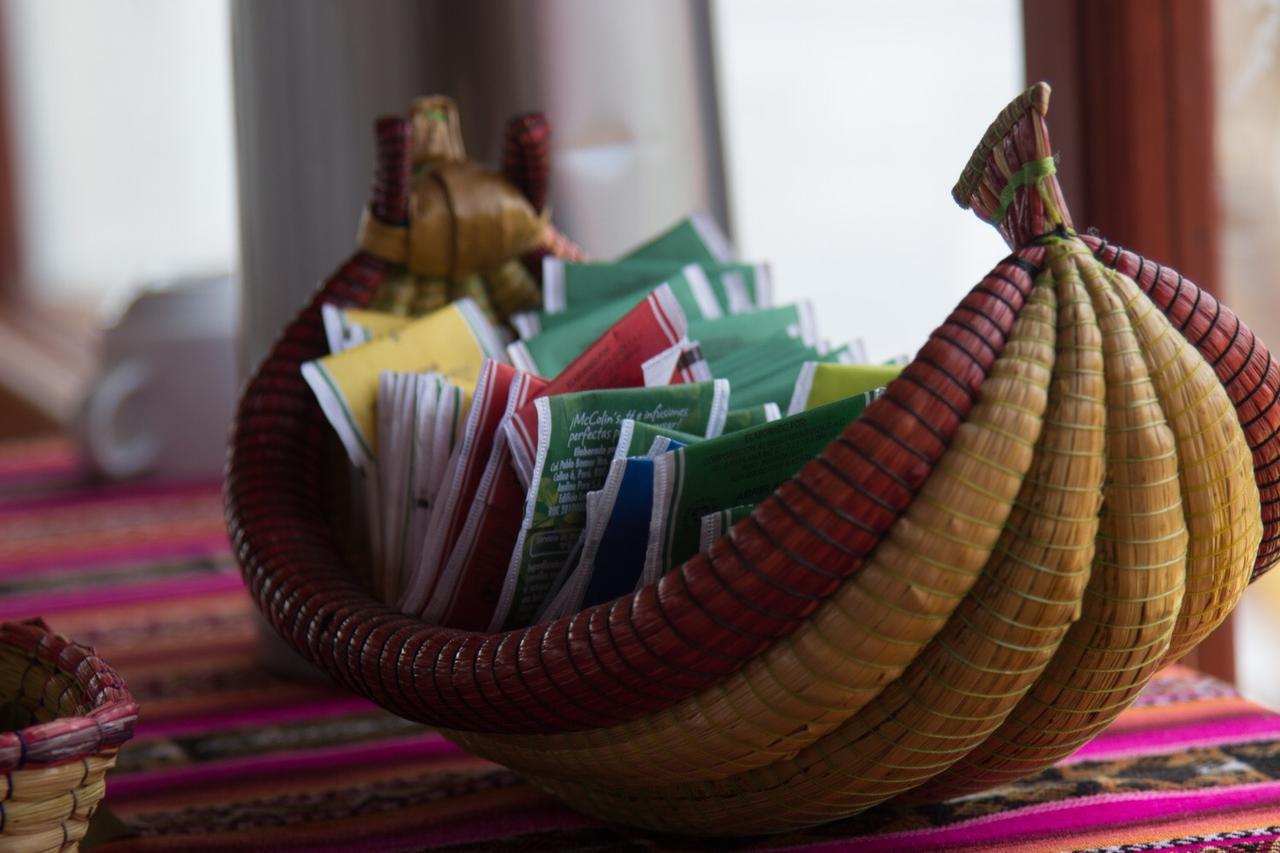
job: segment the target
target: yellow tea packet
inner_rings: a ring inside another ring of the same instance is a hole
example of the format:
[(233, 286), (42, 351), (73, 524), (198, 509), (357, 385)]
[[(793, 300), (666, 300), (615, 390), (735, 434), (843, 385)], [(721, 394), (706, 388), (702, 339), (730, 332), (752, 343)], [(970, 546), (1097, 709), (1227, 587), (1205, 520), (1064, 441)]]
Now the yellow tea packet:
[(324, 329), (331, 353), (336, 354), (394, 331), (398, 331), (419, 318), (382, 311), (340, 307), (326, 302), (321, 309)]
[(810, 361), (804, 363), (795, 384), (787, 415), (793, 415), (829, 403), (883, 387), (899, 375), (903, 369), (902, 365), (892, 364), (881, 365), (863, 364), (826, 363)]
[(358, 469), (368, 471), (376, 456), (375, 408), (380, 374), (384, 371), (411, 372), (435, 371), (467, 391), (474, 386), (486, 356), (506, 362), (505, 349), (499, 333), (484, 317), (473, 301), (462, 299), (369, 342), (304, 364), (302, 372), (330, 423), (338, 434), (352, 462)]

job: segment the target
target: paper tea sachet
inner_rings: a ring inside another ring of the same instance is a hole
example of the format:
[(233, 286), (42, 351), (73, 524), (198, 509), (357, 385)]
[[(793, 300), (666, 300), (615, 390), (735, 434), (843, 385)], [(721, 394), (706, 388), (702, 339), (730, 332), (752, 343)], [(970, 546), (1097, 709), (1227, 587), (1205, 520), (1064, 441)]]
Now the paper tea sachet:
[[(557, 591), (543, 607), (536, 621), (558, 617), (581, 608), (581, 600), (590, 577), (608, 518), (618, 504), (619, 491), (624, 493), (622, 505), (628, 509), (643, 510), (643, 518), (630, 516), (623, 521), (647, 531), (651, 499), (651, 467), (645, 472), (626, 467), (627, 462), (646, 461), (655, 455), (703, 441), (707, 437), (631, 419), (624, 419), (619, 429), (619, 437), (606, 478), (600, 489), (586, 492), (586, 519), (583, 532), (552, 586)], [(635, 560), (634, 577), (638, 577), (643, 566), (644, 538), (642, 534), (637, 547), (623, 557)], [(642, 501), (625, 497), (637, 493), (646, 479), (650, 486)], [(631, 571), (621, 560), (613, 568), (620, 572)]]
[(726, 263), (737, 260), (736, 253), (723, 231), (711, 216), (704, 212), (698, 212), (677, 223), (659, 235), (624, 255), (620, 260), (675, 260), (687, 263), (693, 262)]
[[(679, 447), (705, 440), (707, 436), (644, 421), (629, 418), (623, 420), (619, 427), (619, 439), (614, 451), (615, 456), (627, 457), (654, 453), (654, 446), (658, 447), (657, 452), (664, 452), (674, 441)], [(734, 414), (730, 410), (725, 416), (727, 425), (728, 416)]]
[[(511, 551), (518, 535), (526, 490), (514, 475), (505, 432), (499, 429), (461, 529), (438, 573), (438, 577), (421, 611), (422, 618), (430, 623), (470, 630), (484, 630), (490, 622), (504, 582)], [(527, 401), (545, 392), (548, 384), (544, 379), (518, 371), (512, 380), (502, 419), (507, 419)]]
[[(676, 375), (685, 352), (687, 323), (686, 316), (668, 286), (663, 284), (647, 295), (620, 319), (587, 345), (584, 351), (556, 376), (546, 393), (550, 395), (594, 389), (664, 385), (674, 381), (686, 381), (686, 377), (698, 380), (711, 378), (702, 361), (686, 366), (683, 375)], [(515, 464), (522, 481), (527, 484), (532, 471), (536, 444), (536, 414), (532, 405), (525, 405), (504, 425)]]
[(635, 588), (643, 572), (652, 503), (653, 456), (706, 440), (702, 437), (628, 419), (622, 422), (618, 441), (603, 486), (587, 495), (586, 525), (576, 551), (569, 560), (572, 567), (537, 621), (557, 618), (618, 596)]
[(735, 432), (765, 423), (767, 423), (780, 419), (781, 413), (779, 406), (771, 401), (753, 406), (731, 410), (727, 413), (724, 430), (725, 433)]
[(353, 464), (361, 470), (369, 470), (376, 455), (375, 406), (379, 376), (385, 370), (404, 372), (437, 372), (465, 387), (474, 386), (486, 357), (506, 361), (501, 338), (471, 300), (460, 300), (372, 341), (302, 365), (302, 372), (330, 423), (338, 434)]
[[(377, 490), (376, 511), (370, 518), (375, 597), (394, 602), (399, 596), (403, 567), (402, 562), (412, 508), (410, 494), (414, 486), (417, 458), (414, 437), (420, 426), (417, 422), (419, 388), (417, 374), (385, 371), (380, 375), (376, 403), (376, 432), (379, 455), (374, 481)], [(428, 392), (435, 389), (434, 384), (428, 383)]]
[(800, 340), (803, 344), (817, 348), (819, 341), (816, 319), (811, 303), (802, 302), (709, 320), (700, 318), (690, 318), (688, 334), (690, 339), (698, 341), (706, 357), (711, 361), (759, 344), (786, 337)]
[(793, 393), (797, 375), (806, 361), (829, 360), (832, 356), (822, 356), (815, 347), (803, 345), (798, 339), (776, 338), (767, 342), (742, 349), (708, 362), (713, 375), (729, 379), (734, 390), (734, 402), (737, 407), (749, 407), (771, 403), (785, 405)]
[[(665, 429), (641, 422), (624, 421), (616, 451), (604, 484), (601, 489), (588, 495), (587, 524), (572, 573), (539, 620), (558, 617), (611, 599), (636, 588), (643, 574), (653, 496), (653, 458), (668, 451), (701, 443), (704, 438)], [(780, 411), (774, 403), (767, 403), (756, 407), (730, 410), (726, 415), (724, 434), (780, 419)]]
[[(425, 620), (454, 627), (484, 629), (498, 596), (490, 587), (501, 584), (521, 524), (528, 483), (517, 475), (512, 442), (522, 434), (500, 426), (519, 419), (526, 410), (534, 414), (529, 433), (536, 436), (536, 412), (529, 401), (543, 395), (575, 392), (599, 388), (621, 388), (701, 380), (709, 377), (704, 360), (689, 360), (684, 338), (669, 342), (684, 329), (684, 318), (677, 305), (658, 290), (599, 339), (553, 382), (517, 370), (513, 373), (497, 436), (493, 440), (476, 488), (466, 501), (462, 526), (447, 539), (448, 546), (432, 542), (428, 555), (452, 547), (447, 556), (435, 558), (438, 581), (433, 578), (418, 610)], [(536, 451), (536, 442), (527, 453), (531, 461)]]
[(755, 504), (744, 504), (704, 515), (700, 522), (699, 552), (709, 553), (716, 540), (735, 523), (750, 514), (755, 507)]
[(903, 366), (896, 364), (877, 365), (806, 362), (798, 375), (788, 409), (788, 414), (794, 414), (850, 396), (884, 387), (901, 373)]
[[(416, 425), (413, 450), (414, 479), (412, 491), (409, 495), (409, 527), (404, 548), (405, 566), (402, 577), (406, 579), (416, 564), (426, 542), (432, 516), (450, 460), (463, 435), (473, 390), (464, 390), (439, 374), (419, 374)], [(385, 458), (386, 465), (396, 464), (391, 458)]]
[(322, 320), (331, 353), (337, 353), (371, 340), (386, 333), (400, 330), (418, 318), (381, 311), (340, 307), (329, 302), (321, 306)]
[(702, 516), (723, 508), (759, 502), (818, 453), (860, 415), (875, 395), (868, 392), (769, 423), (669, 452), (654, 459), (653, 500), (643, 579), (644, 584), (655, 582), (667, 569), (686, 560), (698, 551)]
[[(629, 294), (619, 299), (574, 315), (572, 319), (529, 338), (512, 342), (507, 348), (513, 364), (521, 369), (548, 377), (557, 376), (592, 342), (646, 298), (648, 293)], [(700, 270), (693, 267), (698, 272), (694, 276), (677, 275), (661, 285), (671, 294), (686, 318), (717, 318), (723, 316), (723, 312)]]
[(535, 402), (538, 442), (533, 475), (526, 499), (524, 516), (490, 630), (528, 625), (550, 597), (585, 526), (585, 494), (600, 487), (605, 479), (623, 420), (628, 418), (705, 436), (719, 435), (728, 408), (729, 386), (724, 380), (650, 388), (600, 390), (538, 398)]
[[(648, 290), (689, 266), (684, 261), (642, 260), (611, 262), (574, 262), (548, 256), (543, 260), (543, 308), (535, 313), (535, 325), (540, 324), (545, 317), (579, 310)], [(772, 304), (772, 282), (769, 266), (762, 264), (700, 262), (693, 265), (702, 271), (721, 305), (730, 313), (741, 313), (767, 307)]]
[(786, 403), (793, 395), (796, 382), (805, 362), (849, 364), (854, 357), (848, 346), (824, 352), (814, 347), (806, 347), (795, 340), (784, 341), (775, 340), (722, 357), (710, 365), (714, 375), (729, 378), (735, 390), (735, 403), (749, 407), (769, 402)]
[(464, 523), (473, 497), (478, 488), (506, 407), (511, 386), (518, 373), (513, 367), (492, 359), (485, 359), (462, 427), (460, 440), (455, 441), (435, 487), (436, 499), (430, 509), (425, 537), (398, 605), (402, 612), (416, 615), (421, 611), (433, 588), (439, 567), (448, 554), (448, 548), (457, 538)]

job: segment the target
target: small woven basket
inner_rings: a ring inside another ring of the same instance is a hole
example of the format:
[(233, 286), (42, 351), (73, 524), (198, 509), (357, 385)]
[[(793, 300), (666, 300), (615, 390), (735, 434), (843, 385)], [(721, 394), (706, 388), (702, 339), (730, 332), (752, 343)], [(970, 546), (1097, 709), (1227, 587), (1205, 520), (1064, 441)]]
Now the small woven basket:
[(24, 722), (22, 728), (0, 734), (0, 849), (13, 853), (77, 850), (92, 814), (105, 793), (105, 773), (115, 765), (118, 748), (132, 736), (138, 708), (118, 674), (91, 650), (54, 634), (40, 620), (0, 625), (0, 703), (9, 718)]
[(1011, 103), (984, 137), (956, 189), (956, 200), (999, 229), (1013, 249), (960, 303), (883, 395), (820, 454), (703, 553), (636, 593), (555, 621), (493, 635), (426, 624), (380, 605), (355, 579), (334, 477), (333, 437), (298, 368), (326, 351), (320, 304), (367, 305), (386, 273), (377, 261), (359, 255), (334, 276), (292, 323), (246, 388), (235, 422), (225, 489), (228, 526), (250, 591), (277, 633), (340, 682), (408, 718), (434, 725), (469, 750), (508, 765), (584, 812), (651, 829), (712, 834), (777, 832), (848, 816), (893, 798), (947, 798), (1027, 776), (1080, 748), (1131, 702), (1159, 667), (1183, 654), (1225, 618), (1249, 582), (1280, 560), (1280, 366), (1233, 312), (1172, 270), (1072, 229), (1044, 122), (1050, 91), (1041, 83)]

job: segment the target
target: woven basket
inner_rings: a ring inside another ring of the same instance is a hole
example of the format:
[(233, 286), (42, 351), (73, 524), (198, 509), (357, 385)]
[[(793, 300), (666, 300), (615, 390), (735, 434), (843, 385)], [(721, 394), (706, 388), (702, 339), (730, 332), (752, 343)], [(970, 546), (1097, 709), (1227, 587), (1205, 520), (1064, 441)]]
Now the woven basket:
[(115, 764), (118, 747), (132, 736), (138, 708), (119, 676), (90, 649), (53, 634), (41, 621), (0, 624), (0, 699), (8, 715), (31, 721), (21, 729), (0, 733), (0, 848), (13, 853), (77, 850), (91, 816), (105, 791), (105, 774)]
[(1158, 667), (1186, 651), (1225, 617), (1248, 582), (1280, 558), (1279, 371), (1266, 349), (1231, 312), (1183, 277), (1098, 239), (1077, 237), (1058, 188), (1044, 119), (1049, 87), (1040, 84), (1012, 103), (992, 125), (956, 189), (958, 201), (998, 227), (1013, 249), (936, 330), (898, 380), (829, 446), (711, 548), (637, 593), (557, 621), (490, 636), (428, 625), (379, 605), (354, 580), (332, 501), (331, 433), (299, 373), (299, 363), (325, 353), (320, 303), (365, 304), (378, 284), (377, 271), (360, 264), (342, 269), (289, 326), (246, 390), (236, 418), (225, 491), (228, 523), (249, 589), (279, 634), (337, 680), (403, 716), (434, 725), (468, 749), (512, 767), (584, 812), (653, 829), (712, 834), (776, 832), (847, 816), (894, 797), (933, 798), (958, 795), (1036, 772), (1082, 745), (1127, 706)]

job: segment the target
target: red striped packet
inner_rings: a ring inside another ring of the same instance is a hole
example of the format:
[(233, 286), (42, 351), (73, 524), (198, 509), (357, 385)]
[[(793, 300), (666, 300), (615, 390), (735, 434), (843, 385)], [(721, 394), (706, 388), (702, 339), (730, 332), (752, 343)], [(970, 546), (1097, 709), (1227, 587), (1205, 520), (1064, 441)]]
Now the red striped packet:
[[(510, 463), (511, 457), (504, 429), (494, 429), (491, 448), (473, 495), (465, 507), (465, 519), (455, 537), (450, 537), (452, 548), (421, 611), (422, 618), (430, 623), (472, 630), (484, 630), (489, 623), (504, 581), (511, 550), (518, 535), (526, 489), (520, 484)], [(507, 398), (498, 422), (504, 422), (526, 402), (544, 394), (549, 385), (548, 381), (532, 374), (511, 369)]]
[(400, 597), (397, 608), (408, 614), (419, 614), (430, 598), (438, 581), (440, 567), (446, 563), (452, 545), (462, 530), (474, 496), (481, 483), (486, 464), (503, 419), (510, 388), (518, 373), (514, 367), (487, 358), (482, 365), (461, 440), (450, 455), (437, 496), (437, 505), (432, 508), (427, 534), (417, 563)]
[[(686, 317), (669, 286), (664, 283), (656, 288), (594, 342), (553, 380), (543, 393), (548, 396), (585, 390), (663, 385), (678, 381), (695, 381), (693, 364), (682, 364), (681, 358), (688, 346)], [(527, 486), (532, 473), (536, 446), (537, 414), (532, 399), (516, 411), (504, 426), (514, 466), (521, 482)]]

